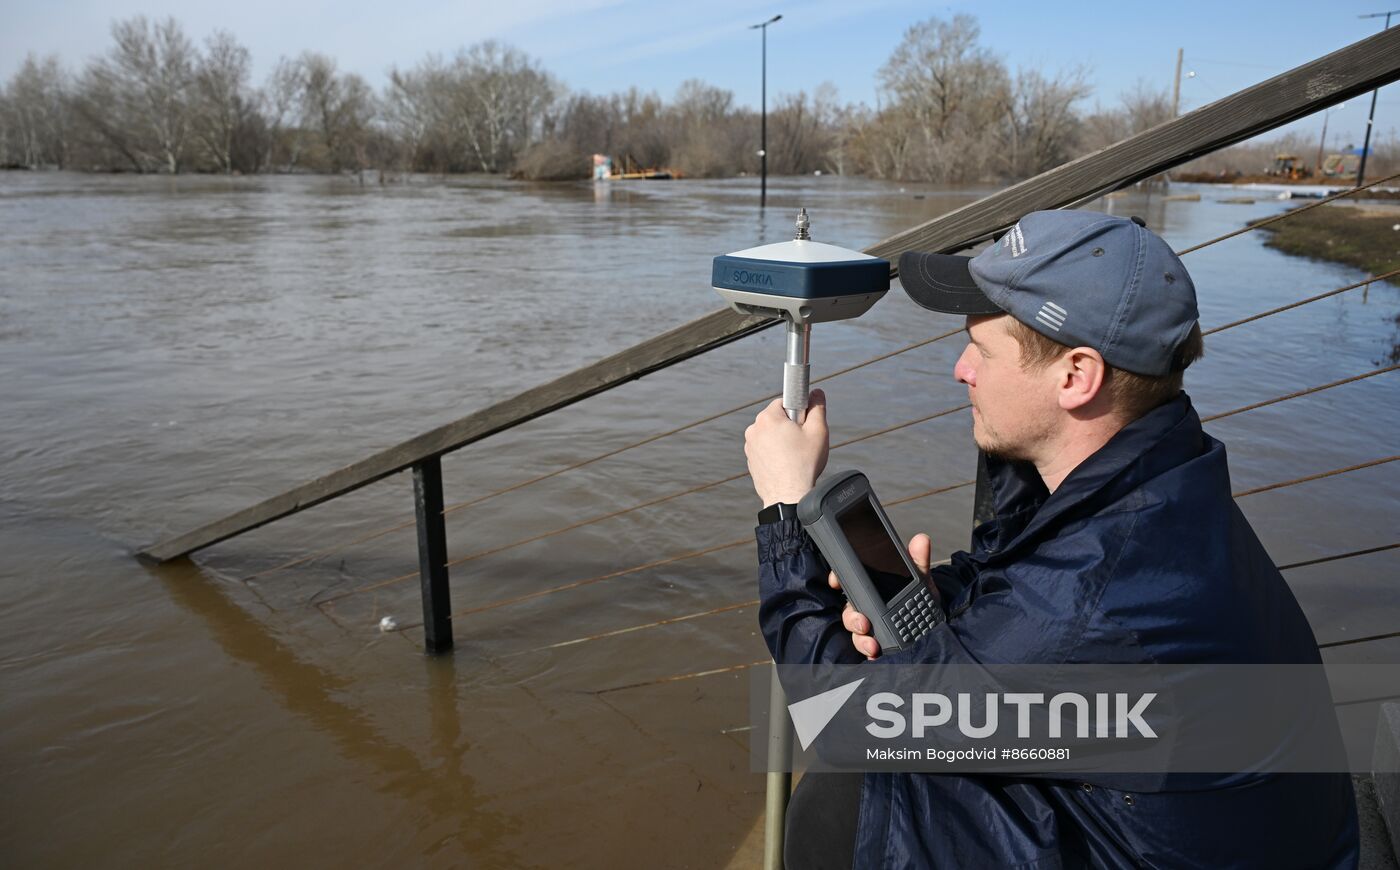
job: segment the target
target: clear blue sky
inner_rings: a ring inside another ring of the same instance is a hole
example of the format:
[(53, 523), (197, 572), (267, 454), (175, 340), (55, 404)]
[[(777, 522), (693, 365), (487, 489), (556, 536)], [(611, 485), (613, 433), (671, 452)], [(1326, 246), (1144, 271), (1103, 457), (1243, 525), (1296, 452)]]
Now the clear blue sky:
[[(744, 28), (779, 12), (785, 18), (769, 28), (768, 97), (833, 82), (843, 100), (875, 103), (876, 73), (911, 24), (933, 15), (972, 14), (982, 25), (982, 42), (1008, 64), (1054, 70), (1083, 64), (1095, 91), (1087, 102), (1111, 105), (1139, 80), (1170, 87), (1177, 48), (1185, 48), (1185, 70), (1198, 74), (1182, 81), (1182, 110), (1189, 110), (1378, 31), (1382, 20), (1359, 20), (1357, 14), (1394, 8), (1369, 0), (1332, 2), (1101, 2), (1003, 2), (939, 5), (901, 0), (774, 2), (636, 2), (632, 0), (463, 0), (453, 4), (413, 0), (311, 0), (219, 0), (0, 0), (0, 76), (8, 79), (27, 52), (58, 54), (72, 69), (109, 46), (109, 22), (130, 15), (175, 16), (197, 41), (219, 26), (233, 32), (252, 52), (258, 81), (279, 57), (311, 49), (324, 52), (379, 87), (391, 65), (412, 66), (431, 51), (450, 56), (457, 48), (494, 36), (528, 52), (573, 90), (603, 93), (636, 85), (669, 98), (682, 81), (695, 77), (733, 91), (739, 103), (757, 107), (759, 100), (759, 33)], [(1328, 143), (1336, 147), (1361, 138), (1368, 100), (1356, 100), (1331, 115)], [(1381, 137), (1400, 131), (1400, 85), (1381, 91), (1375, 131)], [(1289, 128), (1319, 132), (1321, 123), (1314, 116)]]

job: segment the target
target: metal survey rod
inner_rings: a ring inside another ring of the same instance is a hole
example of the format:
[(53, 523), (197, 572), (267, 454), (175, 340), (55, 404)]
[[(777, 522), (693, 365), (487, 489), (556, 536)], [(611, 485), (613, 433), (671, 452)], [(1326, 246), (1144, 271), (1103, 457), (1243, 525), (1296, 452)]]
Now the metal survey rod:
[(788, 318), (786, 322), (787, 346), (783, 383), (783, 405), (789, 418), (799, 424), (803, 423), (809, 403), (810, 371), (810, 345), (811, 323), (798, 323)]
[[(890, 262), (861, 252), (811, 240), (811, 222), (804, 207), (797, 216), (795, 237), (790, 241), (760, 246), (716, 257), (712, 264), (712, 286), (738, 313), (763, 315), (785, 321), (786, 337), (782, 401), (787, 416), (801, 426), (809, 406), (810, 378), (810, 342), (812, 323), (851, 319), (864, 313), (890, 289)], [(791, 790), (792, 736), (787, 702), (775, 666), (769, 696), (764, 868), (781, 870), (785, 816)]]
[(792, 738), (785, 693), (779, 681), (778, 669), (775, 662), (771, 675), (769, 705), (769, 723), (767, 743), (767, 778), (766, 782), (764, 870), (783, 870), (783, 856), (786, 812), (791, 796)]
[[(784, 370), (783, 404), (789, 418), (800, 425), (804, 420), (809, 401), (810, 375), (810, 347), (811, 323), (804, 320), (800, 324), (790, 315), (786, 316), (787, 352)], [(795, 241), (810, 241), (810, 218), (802, 207), (796, 221)]]

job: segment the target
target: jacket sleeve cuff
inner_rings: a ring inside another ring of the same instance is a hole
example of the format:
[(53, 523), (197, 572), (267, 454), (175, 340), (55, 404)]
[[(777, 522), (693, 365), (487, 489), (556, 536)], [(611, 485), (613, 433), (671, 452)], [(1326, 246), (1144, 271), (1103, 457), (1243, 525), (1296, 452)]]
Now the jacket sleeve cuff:
[(788, 519), (756, 526), (755, 533), (758, 546), (759, 565), (768, 565), (779, 561), (788, 556), (804, 551), (817, 552), (816, 545), (797, 519)]
[(761, 525), (756, 529), (759, 560), (759, 622), (766, 643), (776, 662), (786, 664), (845, 661), (856, 662), (864, 660), (855, 650), (841, 622), (844, 597), (826, 583), (831, 568), (797, 519)]

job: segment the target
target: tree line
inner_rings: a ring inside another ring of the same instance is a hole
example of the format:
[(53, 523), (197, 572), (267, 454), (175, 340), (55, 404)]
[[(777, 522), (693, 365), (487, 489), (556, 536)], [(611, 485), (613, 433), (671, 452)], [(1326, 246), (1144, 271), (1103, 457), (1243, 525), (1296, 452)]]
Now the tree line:
[[(0, 166), (94, 171), (255, 173), (260, 172), (506, 172), (533, 179), (587, 178), (595, 151), (636, 167), (667, 167), (697, 178), (758, 172), (759, 113), (736, 105), (732, 92), (692, 79), (669, 100), (637, 88), (606, 95), (573, 93), (525, 52), (494, 40), (477, 43), (448, 58), (430, 55), (411, 68), (393, 68), (378, 92), (357, 74), (340, 70), (334, 59), (311, 51), (279, 61), (260, 85), (252, 83), (250, 51), (228, 32), (218, 30), (196, 45), (173, 17), (153, 22), (139, 16), (113, 23), (111, 48), (74, 73), (53, 58), (28, 57), (0, 93)], [(915, 23), (879, 71), (878, 105), (843, 104), (831, 84), (777, 97), (768, 114), (769, 171), (778, 174), (832, 173), (939, 182), (1001, 181), (1027, 177), (1166, 120), (1172, 112), (1166, 93), (1142, 85), (1111, 108), (1082, 108), (1091, 93), (1085, 70), (1013, 70), (980, 42), (977, 20), (961, 14)]]

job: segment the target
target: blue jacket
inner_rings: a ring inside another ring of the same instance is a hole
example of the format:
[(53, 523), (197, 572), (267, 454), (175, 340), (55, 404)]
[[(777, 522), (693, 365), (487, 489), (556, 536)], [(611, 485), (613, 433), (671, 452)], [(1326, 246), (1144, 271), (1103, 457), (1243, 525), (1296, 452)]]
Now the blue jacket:
[[(988, 461), (996, 518), (975, 528), (971, 552), (957, 552), (930, 573), (949, 618), (906, 650), (883, 655), (869, 666), (885, 663), (1319, 663), (1314, 635), (1290, 590), (1232, 499), (1224, 446), (1205, 432), (1185, 393), (1128, 425), (1073, 471), (1051, 495), (1029, 463)], [(1358, 824), (1349, 774), (1241, 774), (1062, 780), (917, 773), (867, 773), (864, 779), (856, 846), (857, 865), (864, 868), (1103, 867), (1355, 867), (1358, 857)], [(827, 565), (796, 519), (758, 527), (761, 630), (777, 663), (862, 662), (841, 622), (844, 597), (826, 584)]]

